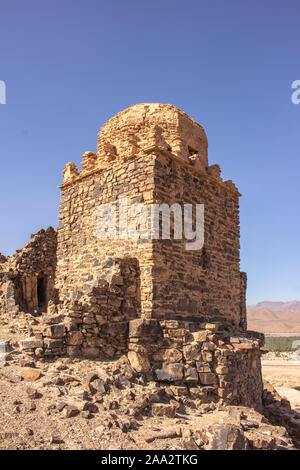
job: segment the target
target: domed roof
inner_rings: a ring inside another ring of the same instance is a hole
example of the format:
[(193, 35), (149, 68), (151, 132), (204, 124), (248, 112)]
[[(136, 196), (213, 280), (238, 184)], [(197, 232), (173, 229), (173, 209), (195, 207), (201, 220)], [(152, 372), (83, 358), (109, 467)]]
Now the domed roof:
[(125, 158), (131, 154), (138, 153), (144, 149), (155, 146), (168, 150), (179, 157), (187, 160), (191, 154), (197, 154), (199, 159), (201, 159), (203, 164), (207, 166), (207, 140), (205, 132), (201, 125), (178, 108), (170, 104), (152, 103), (141, 103), (133, 106), (122, 111), (112, 118), (103, 126), (98, 135), (98, 143), (97, 152), (100, 157), (105, 157), (106, 154), (113, 150), (119, 158)]

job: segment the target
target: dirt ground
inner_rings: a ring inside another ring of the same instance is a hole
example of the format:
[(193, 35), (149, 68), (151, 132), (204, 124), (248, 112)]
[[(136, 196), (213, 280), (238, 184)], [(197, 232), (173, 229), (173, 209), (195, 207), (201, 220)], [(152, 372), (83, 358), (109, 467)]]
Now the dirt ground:
[[(0, 449), (41, 450), (53, 449), (91, 450), (194, 450), (214, 448), (244, 448), (250, 444), (255, 448), (290, 448), (292, 444), (284, 428), (270, 425), (262, 415), (249, 408), (228, 406), (212, 403), (205, 404), (187, 394), (184, 386), (175, 391), (165, 385), (144, 382), (143, 378), (124, 374), (124, 363), (117, 361), (105, 363), (95, 361), (64, 358), (51, 361), (26, 358), (17, 347), (8, 354), (6, 362), (0, 362)], [(283, 387), (285, 396), (289, 392), (294, 406), (300, 404), (297, 388), (300, 384), (300, 368), (293, 365), (265, 361), (263, 367), (264, 376), (279, 390)], [(17, 345), (17, 340), (24, 335), (28, 327), (19, 323), (1, 321), (0, 340), (9, 338), (12, 345)]]
[[(143, 415), (143, 398), (152, 399), (159, 388), (152, 389), (149, 395), (149, 386), (137, 383), (124, 388), (118, 388), (110, 384), (110, 393), (105, 393), (101, 398), (96, 394), (94, 399), (86, 400), (85, 389), (95, 370), (99, 370), (99, 364), (93, 361), (71, 362), (66, 358), (51, 364), (38, 363), (35, 369), (14, 365), (0, 366), (0, 449), (65, 449), (128, 450), (149, 449), (174, 450), (199, 448), (190, 438), (195, 430), (238, 420), (242, 410), (246, 420), (250, 415), (259, 421), (262, 417), (247, 409), (232, 409), (212, 404), (208, 404), (198, 408), (192, 403), (176, 409), (176, 416), (159, 416)], [(66, 403), (78, 409), (75, 415), (67, 415)], [(41, 373), (40, 377), (32, 382), (31, 371)], [(20, 378), (25, 374), (25, 380)]]
[(288, 399), (291, 403), (292, 407), (298, 411), (300, 411), (300, 365), (299, 361), (295, 361), (292, 357), (285, 359), (266, 359), (262, 361), (262, 366), (263, 378), (272, 384), (280, 395)]
[[(218, 446), (223, 434), (223, 429), (217, 441), (214, 436), (220, 426), (237, 424), (239, 429), (245, 429), (254, 443), (259, 447), (269, 446), (271, 442), (289, 447), (291, 443), (284, 429), (270, 426), (260, 414), (248, 408), (240, 407), (229, 407), (213, 403), (200, 405), (188, 397), (184, 398), (168, 397), (158, 384), (149, 385), (138, 380), (134, 382), (125, 380), (115, 363), (102, 363), (86, 360), (82, 361), (65, 358), (50, 362), (38, 361), (34, 367), (20, 359), (0, 365), (0, 449), (41, 450), (53, 449), (132, 450), (200, 450), (202, 443), (203, 429), (207, 429), (212, 425), (214, 445)], [(264, 365), (264, 373), (274, 385), (283, 383), (291, 388), (298, 383), (289, 366), (282, 366)], [(158, 414), (153, 417), (153, 406), (158, 406)], [(99, 381), (92, 376), (96, 374), (103, 378)], [(296, 374), (300, 378), (300, 367)]]

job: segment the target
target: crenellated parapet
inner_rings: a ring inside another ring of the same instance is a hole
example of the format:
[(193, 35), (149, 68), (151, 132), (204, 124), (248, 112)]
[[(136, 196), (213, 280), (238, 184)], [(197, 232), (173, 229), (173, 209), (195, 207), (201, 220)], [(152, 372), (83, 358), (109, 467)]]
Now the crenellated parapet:
[(63, 170), (63, 183), (72, 182), (78, 175), (78, 170), (75, 164), (76, 163), (70, 162), (68, 163), (67, 163)]

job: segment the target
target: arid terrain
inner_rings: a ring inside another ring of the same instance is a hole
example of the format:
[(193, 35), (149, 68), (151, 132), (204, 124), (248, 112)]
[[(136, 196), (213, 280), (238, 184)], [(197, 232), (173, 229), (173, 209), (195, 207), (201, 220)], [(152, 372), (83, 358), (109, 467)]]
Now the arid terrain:
[[(124, 385), (120, 386), (120, 375), (116, 369), (108, 376), (104, 371), (109, 371), (109, 364), (101, 365), (91, 362), (83, 362), (71, 364), (66, 359), (51, 365), (39, 364), (35, 370), (18, 366), (2, 367), (0, 371), (1, 376), (0, 387), (1, 409), (0, 421), (1, 431), (0, 449), (127, 449), (199, 449), (205, 445), (205, 435), (213, 424), (214, 433), (222, 423), (234, 428), (230, 430), (237, 435), (238, 440), (246, 440), (240, 428), (240, 422), (248, 430), (260, 428), (254, 439), (260, 441), (256, 445), (269, 447), (280, 445), (291, 446), (291, 442), (284, 429), (269, 426), (261, 415), (247, 408), (218, 406), (213, 404), (201, 405), (187, 397), (174, 397), (171, 392), (169, 396), (159, 387), (150, 387), (142, 383), (129, 384), (124, 379)], [(97, 373), (107, 381), (105, 387), (109, 392), (92, 394), (86, 390), (99, 384), (93, 382), (89, 384), (89, 377)], [(33, 383), (28, 381), (30, 377), (20, 378), (24, 373), (33, 374), (37, 372), (43, 375)], [(149, 415), (149, 405), (152, 411)], [(213, 443), (209, 442), (208, 449)]]
[[(247, 306), (248, 320), (248, 329), (264, 333), (269, 337), (277, 338), (282, 337), (300, 336), (300, 302), (295, 300), (288, 302), (274, 302), (264, 301), (252, 306)], [(291, 352), (287, 353), (283, 352), (275, 353), (270, 352), (263, 356), (263, 378), (274, 385), (279, 394), (287, 398), (295, 409), (300, 409), (300, 357)]]
[(293, 408), (300, 412), (300, 360), (296, 361), (292, 358), (294, 357), (290, 354), (275, 355), (270, 353), (264, 357), (262, 363), (263, 376), (265, 380), (271, 383), (276, 389), (279, 394), (289, 400)]
[(247, 309), (248, 326), (249, 330), (258, 331), (264, 333), (300, 333), (300, 301), (282, 302), (269, 302), (265, 301), (259, 303), (254, 306), (248, 306)]
[[(252, 449), (294, 449), (293, 441), (283, 426), (272, 425), (266, 415), (246, 407), (228, 406), (221, 403), (201, 403), (188, 387), (145, 382), (141, 374), (135, 374), (130, 367), (123, 368), (126, 358), (110, 362), (102, 362), (65, 358), (49, 361), (26, 358), (18, 348), (18, 339), (28, 326), (28, 315), (26, 321), (2, 319), (0, 341), (9, 339), (10, 351), (6, 356), (6, 362), (0, 365), (0, 449), (90, 449), (107, 450), (120, 449), (127, 450), (154, 449), (169, 450)], [(269, 355), (264, 362), (264, 375), (277, 390), (290, 399), (294, 407), (300, 406), (296, 388), (300, 385), (300, 366), (296, 369), (283, 359), (278, 367), (274, 357)], [(264, 392), (272, 414), (275, 407), (290, 416), (289, 405), (284, 401), (275, 403), (270, 393)], [(293, 414), (292, 420), (299, 422), (300, 415)]]

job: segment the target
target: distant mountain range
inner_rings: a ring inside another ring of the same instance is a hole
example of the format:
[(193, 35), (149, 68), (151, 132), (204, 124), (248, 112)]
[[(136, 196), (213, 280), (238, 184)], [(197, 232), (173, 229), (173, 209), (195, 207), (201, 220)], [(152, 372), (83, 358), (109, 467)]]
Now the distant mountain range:
[(295, 301), (283, 302), (262, 301), (255, 305), (247, 306), (248, 328), (249, 330), (253, 330), (265, 333), (300, 333), (300, 301), (293, 300)]

